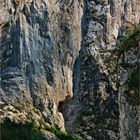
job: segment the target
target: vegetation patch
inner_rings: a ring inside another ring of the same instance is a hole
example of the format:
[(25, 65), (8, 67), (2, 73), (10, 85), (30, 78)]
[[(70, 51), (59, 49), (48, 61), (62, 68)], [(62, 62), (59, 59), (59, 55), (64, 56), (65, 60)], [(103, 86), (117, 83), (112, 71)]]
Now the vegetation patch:
[(124, 54), (124, 51), (130, 50), (130, 49), (135, 47), (139, 47), (140, 35), (140, 24), (136, 25), (126, 30), (128, 31), (125, 32), (125, 36), (124, 39), (120, 42), (121, 43), (117, 45), (120, 46), (118, 52), (119, 57), (123, 52)]
[(4, 140), (44, 140), (39, 129), (36, 125), (32, 123), (33, 124), (17, 124), (13, 122), (9, 121), (5, 121), (5, 122), (1, 124), (1, 139)]
[(128, 82), (128, 88), (127, 92), (126, 90), (124, 94), (126, 98), (127, 102), (130, 102), (128, 103), (134, 106), (136, 106), (140, 105), (140, 101), (139, 90), (139, 85), (140, 81), (139, 76), (139, 66), (137, 66), (133, 71), (131, 74), (131, 75)]
[[(125, 33), (125, 35), (120, 41), (117, 45), (119, 47), (113, 53), (111, 58), (112, 62), (115, 62), (116, 67), (114, 71), (117, 72), (116, 70), (118, 69), (120, 65), (125, 69), (129, 71), (127, 72), (130, 73), (128, 82), (127, 83), (128, 89), (129, 90), (125, 91), (124, 95), (126, 98), (127, 102), (131, 105), (135, 106), (140, 105), (139, 87), (140, 80), (139, 77), (139, 63), (138, 63), (135, 65), (131, 65), (131, 63), (128, 63), (124, 61), (125, 56), (125, 52), (126, 52), (132, 49), (132, 48), (140, 48), (139, 41), (140, 43), (140, 24), (138, 24), (132, 27), (127, 29)], [(121, 58), (122, 60), (122, 62), (120, 64), (118, 63)], [(134, 53), (139, 54), (138, 49), (135, 50), (138, 51)], [(122, 59), (121, 57), (122, 55)]]
[[(124, 95), (126, 98), (127, 102), (131, 105), (135, 106), (140, 105), (139, 87), (140, 80), (139, 77), (139, 66), (138, 62), (135, 66), (131, 66), (131, 65), (124, 62), (123, 67), (127, 68), (131, 68), (130, 72), (131, 74), (130, 73), (129, 79), (127, 83), (128, 87), (128, 89), (129, 90), (125, 91)], [(130, 50), (132, 48), (140, 47), (139, 45), (140, 39), (140, 24), (136, 25), (134, 27), (130, 28), (126, 31), (126, 35), (125, 39), (120, 48), (119, 52), (119, 56), (125, 52), (126, 51)]]
[[(45, 140), (45, 139), (42, 135), (39, 127), (34, 123), (18, 124), (14, 122), (12, 122), (9, 120), (5, 121), (5, 122), (1, 124), (1, 131), (0, 129), (1, 135), (1, 139), (4, 140)], [(46, 130), (54, 134), (61, 140), (79, 140), (79, 138), (73, 134), (72, 134), (65, 132), (62, 131), (54, 127), (50, 127), (52, 128), (46, 126), (45, 129)]]
[(49, 128), (48, 126), (46, 129), (47, 130), (53, 133), (61, 140), (80, 140), (76, 135), (69, 133), (68, 133), (64, 131), (62, 131), (54, 127)]

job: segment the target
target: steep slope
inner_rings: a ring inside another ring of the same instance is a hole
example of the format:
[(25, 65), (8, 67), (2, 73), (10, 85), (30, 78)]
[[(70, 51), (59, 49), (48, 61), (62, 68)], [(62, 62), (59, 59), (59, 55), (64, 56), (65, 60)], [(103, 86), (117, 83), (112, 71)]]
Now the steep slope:
[[(55, 135), (62, 139), (78, 139), (75, 137), (61, 132), (60, 130), (66, 130), (74, 133), (86, 140), (138, 140), (139, 136), (138, 128), (139, 124), (139, 88), (139, 42), (140, 40), (139, 27), (131, 31), (129, 29), (140, 22), (140, 0), (0, 0), (0, 75), (0, 93), (1, 99), (0, 103), (1, 107), (0, 114), (1, 121), (3, 122), (3, 127), (7, 132), (7, 128), (19, 128), (23, 131), (26, 129), (33, 132), (29, 138), (41, 139), (39, 129), (47, 129), (53, 133), (41, 131), (46, 139), (58, 139)], [(126, 36), (127, 29), (131, 34)], [(35, 123), (37, 127), (32, 126), (31, 123)], [(16, 125), (11, 127), (11, 123)], [(12, 133), (8, 129), (8, 134)]]

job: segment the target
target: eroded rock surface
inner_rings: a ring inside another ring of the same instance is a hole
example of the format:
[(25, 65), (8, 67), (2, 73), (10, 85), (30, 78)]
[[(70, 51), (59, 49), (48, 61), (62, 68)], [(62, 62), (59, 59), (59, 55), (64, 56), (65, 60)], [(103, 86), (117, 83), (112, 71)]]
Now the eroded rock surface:
[(51, 1), (45, 0), (41, 1), (35, 0), (4, 0), (6, 1), (1, 0), (0, 3), (0, 15), (1, 50), (1, 89), (2, 119), (7, 118), (17, 121), (23, 121), (31, 119), (32, 117), (39, 121), (40, 119), (46, 121), (51, 124), (55, 123), (59, 127), (64, 130), (64, 121), (62, 115), (57, 108), (58, 103), (68, 97), (72, 97), (73, 94), (72, 89), (73, 84), (72, 81), (72, 69), (75, 59), (79, 52), (81, 36), (80, 20), (81, 15), (80, 4), (78, 0), (74, 1), (59, 1), (55, 0)]
[[(128, 88), (128, 83), (126, 82), (130, 76), (135, 70), (139, 64), (138, 61), (138, 43), (140, 39), (136, 40), (134, 37), (135, 42), (137, 42), (137, 48), (134, 44), (136, 43), (131, 43), (131, 48), (121, 48), (128, 45), (126, 41), (124, 45), (121, 44), (123, 41), (125, 31), (133, 26), (139, 22), (140, 18), (139, 14), (140, 8), (138, 0), (134, 1), (110, 0), (109, 1), (105, 0), (100, 1), (96, 0), (85, 0), (84, 3), (84, 11), (82, 21), (82, 42), (81, 47), (80, 54), (75, 66), (74, 73), (74, 92), (75, 98), (66, 106), (62, 106), (62, 110), (65, 117), (66, 123), (66, 128), (70, 131), (75, 132), (80, 135), (85, 139), (90, 140), (115, 140), (120, 139), (122, 140), (131, 139), (135, 140), (139, 138), (138, 129), (139, 122), (138, 117), (139, 116), (138, 112), (139, 104), (135, 104), (133, 107), (126, 100), (132, 97), (129, 92), (133, 94), (138, 91), (133, 91), (132, 87)], [(118, 49), (122, 50), (120, 55), (115, 55), (115, 51)], [(124, 63), (133, 66), (123, 67), (122, 69), (122, 63)], [(65, 113), (65, 111), (68, 107), (68, 105), (70, 109), (69, 113)], [(124, 93), (126, 89), (129, 96), (125, 97)], [(134, 99), (133, 98), (134, 102), (139, 102), (139, 96), (137, 96), (138, 100)], [(136, 80), (137, 85), (136, 86), (138, 90), (139, 80)], [(72, 123), (75, 129), (72, 128)], [(137, 71), (137, 76), (139, 75)]]
[[(122, 45), (125, 31), (129, 28), (140, 22), (140, 0), (0, 0), (0, 53), (1, 73), (0, 77), (1, 81), (0, 87), (1, 103), (1, 118), (3, 121), (9, 119), (17, 123), (22, 123), (34, 121), (43, 128), (43, 124), (51, 125), (61, 129), (73, 132), (86, 140), (138, 140), (139, 136), (138, 128), (139, 124), (139, 95), (137, 99), (132, 95), (138, 92), (139, 80), (136, 80), (137, 85), (133, 84), (135, 80), (131, 77), (139, 77), (139, 52), (139, 44), (134, 45), (134, 42), (127, 50), (122, 48), (127, 44)], [(136, 41), (139, 42), (139, 38), (137, 36)], [(118, 56), (118, 49), (121, 50), (122, 49)], [(46, 134), (46, 140), (50, 135)], [(51, 134), (52, 137), (56, 138)]]

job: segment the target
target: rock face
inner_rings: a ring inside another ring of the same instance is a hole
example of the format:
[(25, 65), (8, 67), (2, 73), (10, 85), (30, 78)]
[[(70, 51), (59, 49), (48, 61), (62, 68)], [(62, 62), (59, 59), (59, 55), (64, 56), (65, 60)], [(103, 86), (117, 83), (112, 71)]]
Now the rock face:
[[(138, 112), (139, 106), (139, 99), (134, 97), (134, 93), (138, 94), (138, 84), (132, 84), (136, 81), (131, 77), (138, 77), (139, 66), (138, 55), (139, 44), (131, 44), (132, 48), (122, 49), (123, 46), (127, 46), (127, 42), (122, 46), (125, 31), (134, 25), (139, 23), (140, 19), (139, 13), (140, 11), (140, 0), (50, 0), (0, 0), (0, 33), (1, 77), (1, 86), (0, 90), (1, 100), (1, 118), (3, 121), (7, 119), (20, 123), (30, 122), (33, 120), (40, 125), (44, 124), (53, 125), (62, 130), (67, 130), (76, 134), (87, 140), (138, 140), (139, 136), (138, 128), (139, 116)], [(122, 50), (118, 56), (117, 49)], [(135, 41), (139, 42), (138, 34)], [(136, 83), (140, 82), (137, 79)], [(132, 94), (132, 101), (130, 97)]]
[[(62, 106), (62, 110), (65, 117), (66, 123), (66, 128), (70, 131), (75, 132), (85, 139), (106, 140), (115, 140), (119, 139), (124, 140), (131, 139), (135, 140), (139, 138), (138, 126), (139, 122), (138, 118), (138, 112), (139, 104), (135, 102), (140, 102), (139, 101), (138, 91), (134, 91), (132, 87), (128, 88), (128, 82), (130, 77), (137, 71), (137, 78), (138, 74), (138, 47), (139, 37), (138, 40), (134, 39), (137, 44), (131, 43), (131, 48), (126, 47), (124, 50), (124, 46), (128, 46), (126, 41), (124, 45), (122, 45), (125, 31), (136, 23), (139, 23), (140, 18), (139, 13), (140, 8), (139, 1), (123, 1), (119, 0), (115, 1), (111, 0), (109, 1), (105, 0), (99, 1), (92, 0), (88, 0), (84, 2), (84, 10), (82, 20), (82, 42), (81, 47), (80, 54), (75, 67), (74, 72), (74, 92), (75, 98), (66, 106)], [(135, 95), (132, 97), (135, 104), (134, 106), (126, 101), (128, 98), (128, 101), (135, 92), (137, 95), (138, 101), (136, 101)], [(115, 50), (123, 50), (116, 56)], [(69, 105), (70, 110), (69, 113), (65, 113), (65, 109), (66, 111)], [(136, 81), (137, 85), (134, 87), (138, 87), (139, 80)], [(75, 125), (75, 129), (70, 129), (70, 128)], [(125, 94), (126, 90), (128, 92)], [(127, 65), (129, 66), (122, 66)]]
[[(2, 118), (7, 117), (11, 119), (15, 119), (15, 121), (28, 120), (30, 116), (34, 116), (38, 120), (43, 118), (49, 123), (54, 123), (60, 128), (64, 129), (64, 123), (63, 118), (61, 113), (59, 113), (57, 107), (59, 102), (67, 99), (72, 97), (72, 69), (75, 59), (79, 52), (81, 36), (80, 35), (81, 30), (80, 25), (81, 24), (80, 19), (81, 14), (80, 5), (78, 0), (74, 1), (59, 1), (55, 0), (51, 1), (45, 0), (41, 1), (35, 0), (4, 0), (6, 1), (1, 0), (0, 3), (1, 8), (0, 11), (0, 18), (1, 57), (1, 94), (2, 96), (1, 101), (3, 105), (2, 112)], [(19, 113), (15, 112), (17, 113), (12, 113), (13, 109), (19, 111)], [(5, 113), (6, 109), (8, 111), (6, 115)]]

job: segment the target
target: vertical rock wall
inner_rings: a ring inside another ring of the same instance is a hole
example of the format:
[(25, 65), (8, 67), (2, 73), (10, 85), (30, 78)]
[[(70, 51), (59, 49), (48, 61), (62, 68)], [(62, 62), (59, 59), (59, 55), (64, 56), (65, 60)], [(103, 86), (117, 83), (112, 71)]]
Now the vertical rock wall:
[[(131, 49), (126, 50), (120, 55), (115, 55), (115, 50), (121, 49), (121, 45), (126, 30), (139, 23), (140, 17), (139, 13), (140, 11), (140, 2), (137, 0), (134, 1), (130, 0), (122, 1), (124, 0), (85, 0), (84, 5), (82, 21), (82, 41), (80, 53), (79, 57), (75, 64), (74, 75), (74, 82), (77, 84), (74, 84), (74, 99), (69, 103), (70, 109), (69, 113), (63, 113), (66, 119), (66, 128), (71, 131), (75, 132), (81, 136), (85, 139), (91, 140), (93, 139), (98, 140), (115, 140), (120, 139), (124, 140), (129, 139), (137, 140), (139, 136), (138, 135), (138, 126), (139, 122), (138, 117), (139, 116), (138, 111), (139, 106), (138, 104), (132, 107), (126, 100), (132, 97), (124, 97), (124, 90), (127, 90), (128, 83), (124, 86), (121, 81), (128, 81), (129, 76), (128, 75), (134, 71), (139, 64), (138, 61), (138, 47), (136, 50), (133, 43)], [(128, 68), (120, 70), (122, 65), (113, 60), (117, 60), (122, 61), (125, 59), (133, 63), (133, 69)], [(74, 130), (69, 126), (75, 126)], [(62, 107), (62, 111), (63, 110), (68, 107)], [(139, 39), (135, 41), (137, 41), (137, 47), (138, 45)], [(137, 102), (135, 98), (133, 102)], [(124, 74), (123, 70), (126, 72)], [(138, 83), (139, 81), (135, 82)]]
[[(46, 123), (54, 125), (63, 130), (66, 129), (79, 135), (86, 140), (115, 140), (119, 139), (124, 140), (138, 140), (138, 127), (139, 117), (138, 113), (139, 103), (138, 97), (132, 96), (139, 92), (135, 88), (135, 84), (129, 84), (140, 81), (131, 77), (138, 77), (139, 66), (138, 59), (138, 48), (139, 44), (133, 46), (127, 50), (122, 48), (121, 54), (116, 55), (116, 50), (121, 50), (121, 43), (124, 38), (124, 34), (126, 30), (134, 25), (139, 23), (140, 17), (140, 4), (139, 0), (54, 0), (0, 0), (0, 70), (0, 74), (1, 118), (3, 120), (9, 119), (16, 122), (26, 122), (34, 120), (41, 124)], [(140, 39), (134, 38), (138, 43)]]
[(0, 26), (1, 68), (1, 93), (2, 115), (2, 119), (9, 118), (16, 121), (26, 121), (32, 119), (38, 120), (43, 120), (51, 124), (55, 123), (60, 128), (64, 129), (64, 124), (62, 114), (58, 111), (57, 106), (59, 102), (65, 100), (65, 98), (71, 98), (73, 94), (72, 89), (73, 84), (72, 81), (72, 70), (75, 59), (79, 52), (81, 36), (80, 19), (81, 15), (80, 6), (78, 0), (74, 1), (60, 0), (62, 1), (54, 0), (29, 0), (1, 0), (0, 3)]

